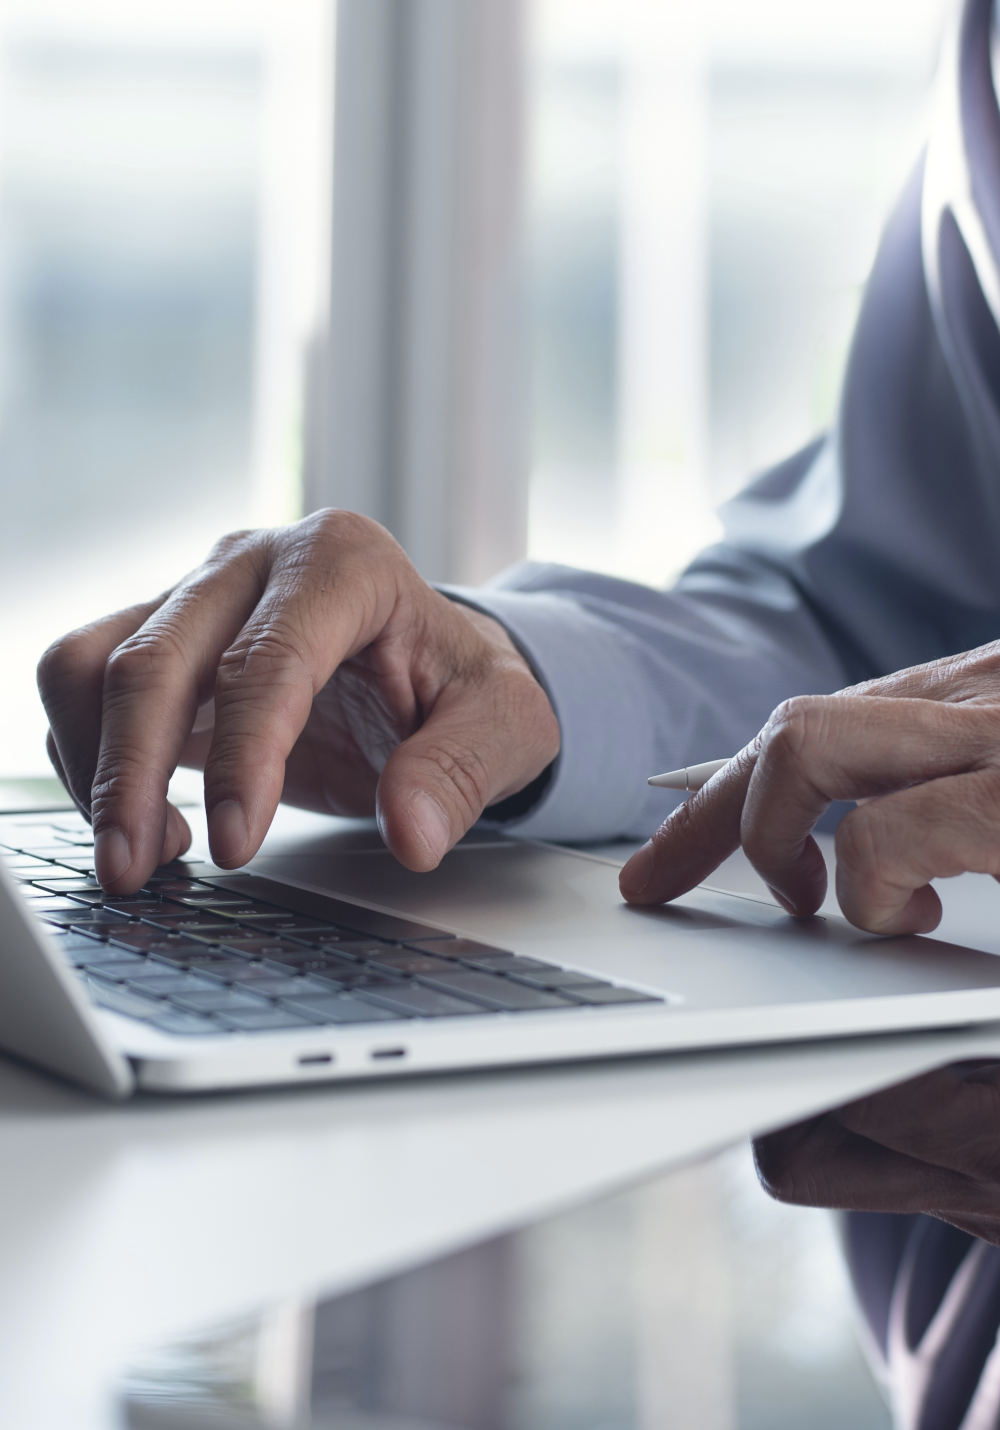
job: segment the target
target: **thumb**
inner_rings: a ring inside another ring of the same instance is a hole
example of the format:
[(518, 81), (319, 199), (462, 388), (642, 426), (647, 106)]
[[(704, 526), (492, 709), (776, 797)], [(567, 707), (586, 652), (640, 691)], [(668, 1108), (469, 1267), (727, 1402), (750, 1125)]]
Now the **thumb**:
[(406, 868), (421, 872), (435, 868), (445, 854), (479, 818), (486, 806), (519, 791), (536, 777), (559, 753), (558, 723), (544, 693), (533, 679), (510, 681), (499, 675), (496, 682), (445, 690), (422, 727), (393, 751), (381, 773), (376, 793), (376, 812), (380, 831), (387, 846)]

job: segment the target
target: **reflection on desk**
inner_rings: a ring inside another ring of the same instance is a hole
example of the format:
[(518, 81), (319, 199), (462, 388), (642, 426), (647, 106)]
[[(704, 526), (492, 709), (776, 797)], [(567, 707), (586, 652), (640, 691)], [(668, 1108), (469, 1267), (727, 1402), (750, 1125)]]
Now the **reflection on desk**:
[(746, 1147), (612, 1195), (334, 1296), (281, 1305), (260, 1316), (214, 1329), (138, 1358), (126, 1381), (129, 1430), (471, 1430), (803, 1430), (887, 1430), (888, 1413), (859, 1348), (854, 1307), (831, 1219), (774, 1204), (761, 1193)]
[(1000, 1062), (979, 1060), (948, 1066), (758, 1139), (753, 1148), (763, 1186), (779, 1201), (842, 1209), (842, 1248), (860, 1316), (855, 1324), (889, 1405), (888, 1412), (845, 1335), (845, 1303), (823, 1285), (826, 1355), (813, 1355), (805, 1378), (787, 1327), (811, 1308), (775, 1293), (784, 1259), (781, 1244), (765, 1238), (733, 1153), (714, 1162), (714, 1207), (724, 1221), (722, 1238), (703, 1235), (693, 1169), (509, 1233), (329, 1299), (295, 1304), (159, 1351), (129, 1372), (125, 1395), (132, 1430), (200, 1430), (206, 1423), (230, 1430), (549, 1430), (762, 1427), (864, 1430), (893, 1423), (908, 1430), (966, 1430), (1000, 1424)]
[(855, 1289), (870, 1334), (872, 1358), (891, 1395), (899, 1424), (913, 1430), (953, 1430), (1000, 1425), (1000, 1062), (977, 1059), (937, 1070), (757, 1140), (754, 1150), (761, 1179), (773, 1195), (792, 1203), (845, 1209), (844, 1246)]

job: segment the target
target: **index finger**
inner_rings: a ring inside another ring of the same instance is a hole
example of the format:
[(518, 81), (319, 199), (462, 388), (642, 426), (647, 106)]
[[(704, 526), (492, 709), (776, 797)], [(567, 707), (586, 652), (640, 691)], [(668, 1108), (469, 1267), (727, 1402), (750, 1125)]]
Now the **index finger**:
[(227, 560), (213, 559), (179, 586), (137, 630), (112, 651), (104, 667), (99, 747), (90, 798), (95, 840), (95, 867), (102, 884), (112, 892), (123, 893), (139, 888), (159, 862), (168, 813), (167, 788), (222, 649), (257, 598), (262, 580), (259, 563), (243, 552), (243, 559)]
[(757, 760), (761, 738), (760, 734), (694, 794), (676, 808), (641, 849), (624, 865), (619, 878), (620, 893), (629, 903), (648, 904), (668, 901), (694, 888), (739, 847), (741, 819), (747, 790)]
[(833, 800), (863, 799), (975, 767), (996, 751), (995, 720), (983, 706), (951, 706), (924, 699), (839, 695), (827, 697), (798, 697), (779, 706), (758, 738), (663, 824), (650, 841), (624, 868), (619, 887), (630, 902), (653, 903), (675, 898), (706, 878), (739, 844), (786, 910), (799, 915), (816, 912), (826, 891), (826, 866), (810, 832)]
[[(350, 513), (317, 513), (296, 524), (274, 558), (267, 588), (216, 662), (214, 735), (205, 767), (205, 799), (212, 857), (225, 868), (245, 863), (260, 847), (282, 795), (287, 761), (309, 718), (315, 698), (342, 663), (372, 641), (387, 624), (396, 602), (399, 549), (380, 527)], [(399, 702), (410, 700), (412, 724), (417, 722), (416, 698), (397, 677), (394, 683)]]

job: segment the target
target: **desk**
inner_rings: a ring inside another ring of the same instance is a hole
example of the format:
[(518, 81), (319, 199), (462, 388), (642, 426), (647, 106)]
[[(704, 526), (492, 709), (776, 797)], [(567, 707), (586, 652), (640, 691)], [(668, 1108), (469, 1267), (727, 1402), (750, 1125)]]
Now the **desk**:
[[(619, 1186), (938, 1064), (968, 1055), (1000, 1053), (1000, 1027), (956, 1033), (924, 1034), (647, 1059), (609, 1064), (182, 1100), (143, 1098), (113, 1107), (15, 1065), (0, 1062), (0, 1422), (17, 1430), (109, 1430), (108, 1386), (136, 1346), (285, 1296), (346, 1285)], [(1000, 889), (972, 875), (946, 884), (944, 937), (968, 940), (978, 929), (981, 945), (1000, 951)], [(741, 893), (760, 886), (738, 857), (713, 881)]]

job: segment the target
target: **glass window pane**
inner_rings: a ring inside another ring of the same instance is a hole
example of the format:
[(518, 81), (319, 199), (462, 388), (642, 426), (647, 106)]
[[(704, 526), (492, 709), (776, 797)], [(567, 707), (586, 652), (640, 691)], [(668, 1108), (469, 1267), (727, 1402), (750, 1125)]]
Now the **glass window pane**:
[(527, 244), (532, 387), (530, 553), (662, 583), (717, 531), (711, 502), (816, 434), (830, 421), (853, 319), (882, 221), (918, 152), (940, 32), (951, 7), (940, 0), (812, 7), (781, 0), (746, 6), (735, 0), (530, 0)]
[(302, 349), (319, 276), (318, 241), (329, 6), (319, 0), (278, 7), (221, 0), (149, 8), (108, 0), (23, 0), (0, 11), (0, 475), (4, 512), (0, 532), (9, 701), (5, 701), (3, 766), (11, 770), (42, 769), (44, 724), (33, 696), (33, 665), (45, 643), (63, 631), (120, 605), (151, 596), (199, 560), (222, 531), (294, 512), (297, 501), (299, 400)]

